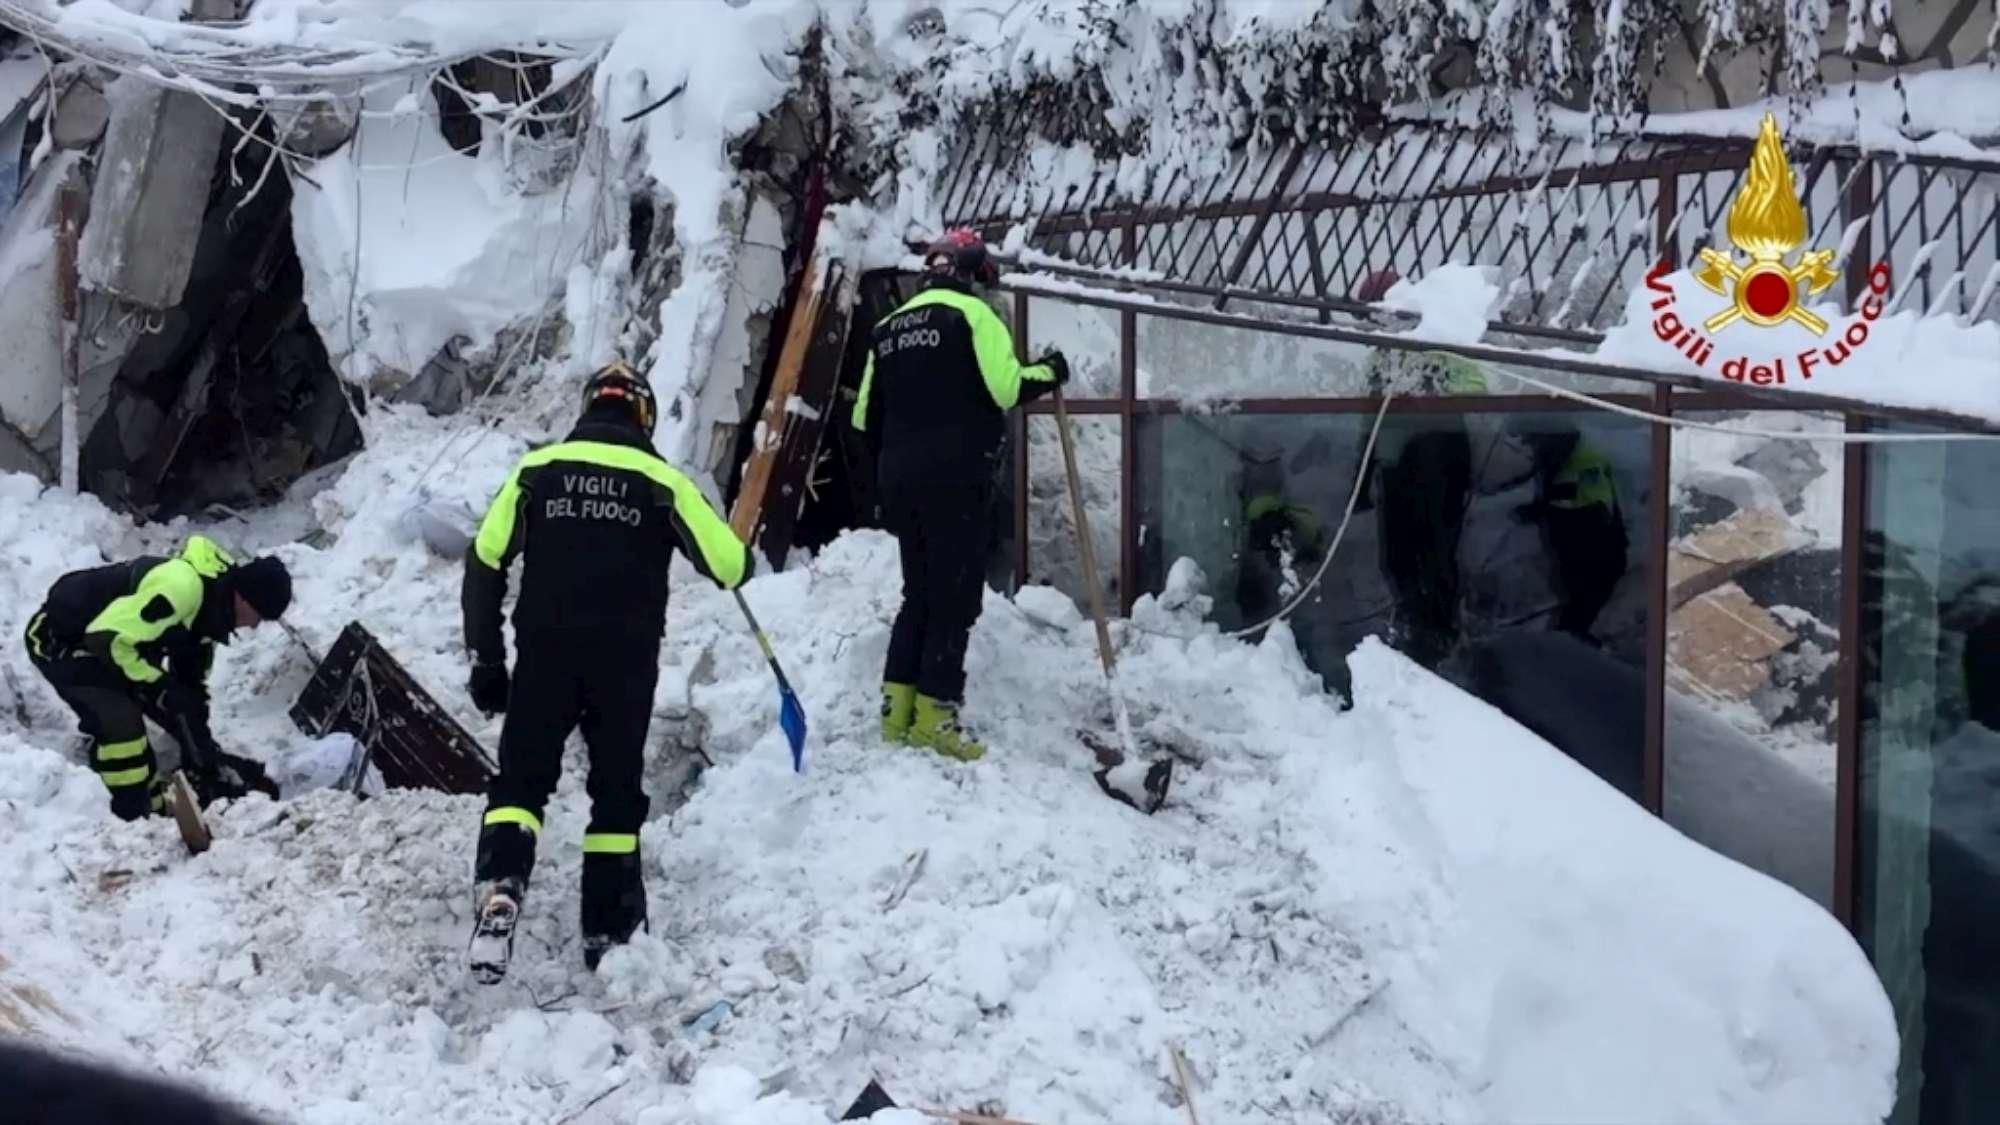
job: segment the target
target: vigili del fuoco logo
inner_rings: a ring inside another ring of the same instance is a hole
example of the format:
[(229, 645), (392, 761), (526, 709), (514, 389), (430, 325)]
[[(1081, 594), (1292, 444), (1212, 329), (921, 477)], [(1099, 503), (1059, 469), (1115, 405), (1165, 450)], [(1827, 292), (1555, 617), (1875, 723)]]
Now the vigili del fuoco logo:
[[(1857, 312), (1839, 332), (1803, 304), (1805, 298), (1819, 295), (1840, 279), (1832, 249), (1811, 249), (1793, 255), (1807, 238), (1807, 216), (1795, 189), (1793, 171), (1782, 145), (1775, 115), (1765, 113), (1744, 182), (1731, 203), (1726, 230), (1735, 252), (1703, 248), (1693, 276), (1704, 288), (1730, 299), (1729, 304), (1696, 324), (1675, 311), (1677, 295), (1667, 279), (1674, 267), (1662, 260), (1645, 277), (1646, 288), (1661, 294), (1652, 300), (1654, 334), (1706, 371), (1718, 348), (1714, 338), (1726, 334), (1744, 350), (1719, 364), (1720, 375), (1729, 380), (1767, 386), (1787, 384), (1789, 377), (1810, 380), (1816, 368), (1842, 365), (1868, 340), (1870, 325), (1883, 313), (1892, 278), (1887, 262), (1876, 262), (1868, 273), (1868, 289)], [(1760, 335), (1739, 331), (1738, 322), (1760, 329), (1792, 323), (1824, 341), (1788, 355), (1755, 345)]]

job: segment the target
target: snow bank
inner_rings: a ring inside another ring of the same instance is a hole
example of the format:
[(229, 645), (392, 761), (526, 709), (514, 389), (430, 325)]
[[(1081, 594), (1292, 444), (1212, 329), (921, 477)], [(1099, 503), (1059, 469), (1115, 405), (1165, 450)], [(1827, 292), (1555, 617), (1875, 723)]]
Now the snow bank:
[(602, 233), (614, 214), (607, 188), (590, 168), (580, 169), (562, 191), (525, 196), (510, 181), (500, 144), (483, 144), (477, 156), (458, 154), (446, 143), (432, 114), (414, 112), (429, 90), (412, 82), (378, 89), (364, 103), (370, 111), (355, 140), (294, 178), (293, 226), (304, 271), (307, 308), (336, 365), (350, 380), (369, 381), (382, 368), (412, 376), (456, 338), (473, 350), (488, 347), (502, 328), (536, 312), (561, 291), (571, 265), (605, 252)]
[[(994, 749), (971, 767), (876, 741), (875, 688), (894, 599), (894, 544), (857, 532), (797, 570), (757, 579), (747, 589), (812, 717), (811, 772), (791, 773), (768, 671), (729, 599), (678, 567), (657, 712), (688, 702), (706, 716), (711, 767), (687, 804), (645, 830), (654, 931), (583, 974), (574, 904), (586, 803), (572, 747), (508, 984), (481, 990), (460, 971), (479, 800), (401, 791), (362, 801), (321, 788), (276, 806), (258, 797), (215, 810), (216, 847), (189, 860), (166, 824), (113, 822), (87, 769), (59, 759), (69, 722), (11, 644), (4, 659), (28, 692), (29, 728), (0, 730), (0, 792), (15, 824), (0, 840), (0, 953), (76, 1020), (46, 1031), (80, 1049), (146, 1061), (304, 1122), (556, 1119), (787, 1125), (837, 1114), (874, 1074), (903, 1105), (990, 1105), (1027, 1120), (1179, 1125), (1165, 1051), (1177, 1043), (1192, 1063), (1201, 1112), (1214, 1120), (1879, 1121), (1889, 1106), (1897, 1041), (1886, 1000), (1858, 949), (1834, 921), (1788, 889), (1691, 844), (1506, 719), (1374, 643), (1355, 656), (1357, 707), (1340, 713), (1279, 628), (1259, 647), (1223, 640), (1197, 620), (1198, 592), (1142, 601), (1136, 616), (1194, 639), (1122, 635), (1121, 677), (1144, 735), (1187, 756), (1173, 805), (1147, 819), (1100, 796), (1075, 731), (1109, 724), (1087, 621), (1043, 590), (1021, 608), (990, 592), (969, 652), (969, 712)], [(480, 505), (524, 442), (515, 434), (447, 447), (454, 429), (415, 410), (389, 410), (338, 482), (217, 534), (247, 547), (269, 546), (306, 513), (331, 536), (326, 546), (278, 545), (299, 578), (294, 621), (315, 645), (357, 616), (488, 746), (500, 725), (469, 711), (456, 605), (457, 569), (399, 526), (407, 495)], [(152, 542), (97, 506), (0, 477), (0, 540), (9, 554), (0, 625), (12, 637), (57, 572)], [(284, 713), (310, 669), (282, 632), (247, 633), (218, 658), (216, 728), (226, 744), (270, 760), (302, 750)]]

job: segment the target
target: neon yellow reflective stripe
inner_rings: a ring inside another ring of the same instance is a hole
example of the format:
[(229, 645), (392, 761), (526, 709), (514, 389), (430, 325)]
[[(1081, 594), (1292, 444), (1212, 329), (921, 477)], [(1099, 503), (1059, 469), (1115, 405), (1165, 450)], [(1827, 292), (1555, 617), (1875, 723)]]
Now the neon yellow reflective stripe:
[(128, 759), (142, 756), (147, 750), (147, 740), (144, 736), (127, 741), (102, 743), (97, 746), (96, 757), (101, 761), (112, 761)]
[(853, 429), (865, 431), (868, 407), (871, 394), (874, 369), (874, 353), (871, 348), (867, 356), (859, 391), (850, 419)]
[(608, 468), (639, 473), (668, 490), (673, 499), (674, 513), (694, 541), (688, 548), (699, 553), (708, 572), (725, 589), (737, 587), (748, 575), (749, 550), (688, 477), (651, 452), (627, 446), (589, 441), (568, 441), (530, 452), (519, 461), (482, 523), (475, 547), (480, 560), (497, 569), (503, 564), (516, 528), (520, 476), (525, 470), (563, 461), (598, 465)]
[(1576, 491), (1573, 499), (1552, 501), (1552, 506), (1571, 509), (1595, 506), (1610, 507), (1615, 500), (1615, 488), (1608, 459), (1599, 451), (1586, 447), (1579, 447), (1566, 463), (1556, 479), (1556, 483), (1573, 485)]
[(44, 655), (39, 633), (46, 616), (46, 613), (38, 613), (29, 623), (27, 630), (28, 639), (32, 656), (39, 659)]
[(583, 849), (584, 853), (609, 854), (631, 854), (638, 850), (638, 836), (634, 834), (608, 833), (588, 833), (583, 840)]
[[(185, 625), (194, 619), (202, 603), (202, 581), (194, 566), (182, 559), (170, 559), (153, 566), (143, 577), (134, 593), (112, 600), (87, 626), (85, 633), (111, 632), (110, 656), (126, 676), (134, 681), (150, 683), (160, 678), (163, 671), (140, 656), (137, 646), (156, 640), (171, 627)], [(143, 611), (157, 598), (165, 598), (172, 611), (156, 620), (147, 620)]]
[(482, 563), (495, 570), (503, 569), (507, 558), (511, 552), (517, 525), (520, 494), (519, 479), (525, 461), (512, 470), (484, 516), (475, 541), (476, 556)]
[(1445, 387), (1448, 394), (1485, 394), (1489, 387), (1482, 368), (1473, 362), (1448, 353), (1435, 353), (1440, 356), (1442, 365), (1446, 373)]
[(504, 806), (491, 809), (484, 815), (483, 824), (488, 826), (507, 823), (522, 825), (539, 837), (542, 826), (540, 819), (526, 809), (509, 806)]
[(194, 535), (189, 538), (179, 557), (191, 565), (203, 577), (216, 577), (235, 563), (233, 558), (211, 539), (202, 535)]
[(1054, 382), (1054, 372), (1044, 364), (1022, 365), (1017, 358), (1011, 333), (993, 309), (977, 297), (947, 288), (934, 288), (922, 292), (888, 315), (895, 316), (914, 308), (940, 304), (958, 311), (966, 321), (982, 377), (995, 404), (1003, 410), (1012, 408), (1019, 403), (1021, 382), (1025, 379)]
[(151, 767), (143, 765), (135, 768), (117, 771), (100, 772), (99, 776), (106, 787), (117, 788), (130, 786), (147, 782), (151, 775)]

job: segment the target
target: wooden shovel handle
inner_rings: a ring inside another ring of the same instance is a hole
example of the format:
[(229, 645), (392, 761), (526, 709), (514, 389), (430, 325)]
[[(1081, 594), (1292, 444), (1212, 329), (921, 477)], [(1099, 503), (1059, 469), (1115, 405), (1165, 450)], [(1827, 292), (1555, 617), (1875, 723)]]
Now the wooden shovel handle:
[(1111, 645), (1093, 541), (1089, 531), (1074, 452), (1070, 423), (1062, 390), (1059, 384), (1053, 391), (1058, 432), (1062, 451), (1090, 609), (1092, 614), (1101, 663), (1108, 678), (1114, 674), (1115, 660)]

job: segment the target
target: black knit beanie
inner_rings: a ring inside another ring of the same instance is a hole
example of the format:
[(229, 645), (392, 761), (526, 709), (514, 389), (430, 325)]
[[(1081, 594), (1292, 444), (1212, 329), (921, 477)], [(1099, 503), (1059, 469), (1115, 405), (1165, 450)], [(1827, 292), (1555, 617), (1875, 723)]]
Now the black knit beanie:
[(262, 556), (236, 567), (232, 573), (232, 588), (244, 598), (264, 621), (281, 617), (291, 600), (291, 576), (282, 561), (274, 556)]

